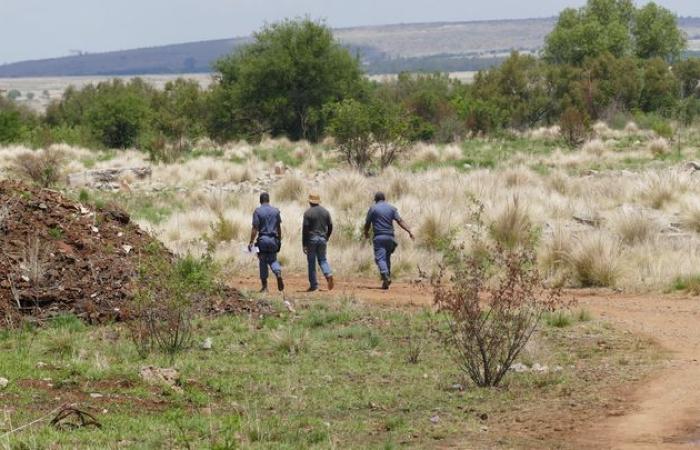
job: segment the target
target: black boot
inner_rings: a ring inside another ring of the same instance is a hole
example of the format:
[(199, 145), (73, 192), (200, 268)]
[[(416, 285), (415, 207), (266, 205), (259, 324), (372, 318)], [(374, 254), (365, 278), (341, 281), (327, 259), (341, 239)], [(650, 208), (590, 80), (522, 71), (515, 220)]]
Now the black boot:
[(277, 276), (277, 283), (278, 291), (280, 291), (280, 292), (284, 291), (284, 284), (282, 276), (280, 275), (281, 276)]
[(266, 278), (265, 280), (261, 280), (262, 286), (260, 292), (261, 293), (267, 293), (268, 291), (268, 284)]
[(387, 274), (383, 274), (381, 275), (382, 279), (382, 289), (384, 290), (388, 290), (390, 285), (391, 285), (391, 280), (389, 275)]

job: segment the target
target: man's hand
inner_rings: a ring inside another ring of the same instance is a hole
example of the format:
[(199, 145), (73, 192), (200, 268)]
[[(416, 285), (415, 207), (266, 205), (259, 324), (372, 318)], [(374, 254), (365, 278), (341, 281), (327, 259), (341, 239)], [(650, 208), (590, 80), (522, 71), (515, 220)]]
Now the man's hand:
[(308, 249), (307, 247), (303, 247), (303, 252), (304, 254), (308, 254)]
[(250, 252), (254, 251), (253, 250), (254, 245), (253, 242), (250, 242), (248, 245), (248, 251)]
[(408, 232), (409, 236), (412, 241), (415, 241), (415, 237), (413, 233), (409, 230)]

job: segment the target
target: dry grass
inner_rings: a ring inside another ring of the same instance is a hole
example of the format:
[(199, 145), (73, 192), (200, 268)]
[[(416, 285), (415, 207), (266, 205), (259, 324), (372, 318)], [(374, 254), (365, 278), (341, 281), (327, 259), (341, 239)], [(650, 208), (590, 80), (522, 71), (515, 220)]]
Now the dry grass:
[(582, 287), (615, 287), (621, 275), (622, 267), (621, 255), (622, 245), (620, 239), (601, 233), (590, 233), (585, 236), (575, 237), (572, 243), (571, 251), (565, 258), (574, 281)]
[(650, 141), (647, 145), (648, 150), (653, 156), (658, 157), (662, 157), (668, 155), (670, 152), (670, 148), (669, 144), (667, 140), (663, 138), (657, 138)]
[[(177, 164), (151, 163), (140, 153), (131, 150), (107, 155), (61, 145), (55, 148), (68, 156), (67, 172), (76, 172), (92, 168), (152, 166), (152, 180), (133, 180), (131, 203), (138, 205), (141, 192), (163, 197), (157, 203), (179, 205), (163, 219), (154, 224), (142, 218), (138, 224), (151, 231), (175, 252), (201, 254), (209, 249), (229, 274), (255, 274), (255, 263), (242, 253), (260, 190), (270, 191), (273, 203), (282, 211), (284, 243), (280, 256), (287, 272), (304, 272), (306, 261), (298, 243), (308, 190), (319, 191), (324, 205), (333, 215), (335, 232), (329, 246), (329, 259), (339, 276), (371, 276), (375, 273), (372, 251), (362, 239), (362, 226), (374, 192), (382, 190), (417, 234), (416, 244), (399, 232), (400, 247), (395, 256), (397, 271), (406, 277), (415, 276), (417, 265), (430, 274), (440, 262), (440, 248), (451, 236), (463, 242), (469, 233), (471, 198), (484, 203), (490, 237), (510, 247), (541, 234), (538, 244), (539, 264), (551, 283), (566, 286), (614, 286), (630, 290), (664, 289), (678, 276), (696, 273), (700, 258), (694, 249), (700, 247), (700, 187), (692, 173), (676, 168), (669, 158), (654, 159), (649, 149), (655, 137), (631, 127), (623, 132), (598, 126), (596, 139), (588, 142), (582, 150), (559, 149), (548, 153), (514, 153), (508, 161), (491, 169), (461, 170), (444, 163), (462, 158), (462, 148), (457, 145), (441, 146), (419, 144), (410, 159), (376, 177), (365, 176), (341, 166), (318, 171), (335, 158), (331, 141), (322, 146), (267, 139), (257, 146), (241, 142), (220, 146), (204, 140), (196, 144), (204, 156), (183, 160)], [(281, 152), (301, 161), (282, 176), (274, 175), (274, 162)], [(0, 148), (0, 168), (7, 170), (10, 162), (18, 155), (30, 151), (21, 147)], [(541, 139), (555, 139), (558, 129), (543, 129), (522, 134)], [(572, 216), (604, 218), (596, 228), (576, 222)], [(415, 172), (410, 169), (417, 160), (433, 162), (436, 167)], [(687, 233), (668, 233), (661, 229), (678, 222)], [(483, 139), (483, 152), (495, 150), (499, 144)], [(649, 161), (649, 165), (626, 167), (627, 160)], [(685, 155), (692, 158), (692, 148), (687, 147)], [(620, 149), (620, 142), (629, 142), (628, 148)]]
[(532, 223), (527, 208), (517, 196), (515, 196), (503, 206), (501, 210), (496, 213), (489, 225), (490, 234), (493, 239), (508, 248), (512, 248), (533, 239)]
[(624, 243), (628, 245), (633, 245), (645, 242), (650, 240), (657, 236), (662, 227), (657, 218), (651, 216), (646, 214), (641, 210), (635, 209), (623, 209), (613, 215), (610, 221), (610, 226), (622, 241)]

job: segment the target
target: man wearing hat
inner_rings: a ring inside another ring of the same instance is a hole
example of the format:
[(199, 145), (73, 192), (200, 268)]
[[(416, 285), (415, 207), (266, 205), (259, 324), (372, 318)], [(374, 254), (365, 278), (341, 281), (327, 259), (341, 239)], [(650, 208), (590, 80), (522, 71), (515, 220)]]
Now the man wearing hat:
[(316, 270), (316, 261), (320, 266), (322, 271), (326, 279), (329, 291), (334, 288), (334, 281), (331, 269), (326, 256), (328, 239), (330, 239), (333, 229), (332, 219), (330, 213), (321, 204), (320, 196), (316, 193), (311, 193), (308, 199), (310, 207), (304, 212), (302, 235), (303, 251), (307, 255), (308, 267), (308, 274), (310, 286), (307, 292), (313, 292), (318, 290), (318, 284)]

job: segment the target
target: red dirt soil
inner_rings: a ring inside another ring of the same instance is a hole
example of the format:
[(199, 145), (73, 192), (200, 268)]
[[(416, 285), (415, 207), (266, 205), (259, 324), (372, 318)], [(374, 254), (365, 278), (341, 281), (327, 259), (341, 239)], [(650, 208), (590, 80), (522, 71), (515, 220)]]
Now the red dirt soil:
[[(21, 314), (44, 318), (64, 312), (71, 313), (90, 323), (122, 319), (129, 309), (138, 278), (139, 259), (145, 254), (156, 254), (169, 259), (173, 258), (164, 246), (130, 221), (130, 216), (115, 206), (98, 209), (86, 207), (65, 197), (60, 192), (32, 187), (16, 181), (1, 181), (0, 186), (0, 326), (8, 325)], [(242, 299), (236, 290), (222, 287), (214, 297), (199, 299), (197, 308), (206, 312), (255, 312), (257, 305)]]

